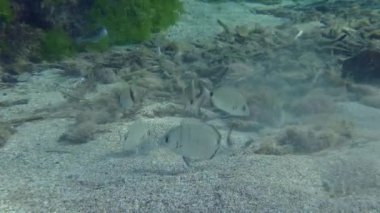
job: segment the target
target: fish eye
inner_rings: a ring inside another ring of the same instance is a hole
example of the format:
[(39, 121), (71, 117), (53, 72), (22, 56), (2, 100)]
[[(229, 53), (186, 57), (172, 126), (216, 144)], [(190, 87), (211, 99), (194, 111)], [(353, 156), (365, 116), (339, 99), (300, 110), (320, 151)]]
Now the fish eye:
[(210, 92), (210, 97), (212, 97), (214, 95), (213, 92)]
[(169, 136), (166, 136), (165, 139), (165, 143), (168, 143), (169, 141)]
[(245, 111), (247, 110), (246, 106), (242, 106), (242, 110)]
[(194, 101), (192, 98), (190, 101), (191, 106), (192, 104), (193, 106)]

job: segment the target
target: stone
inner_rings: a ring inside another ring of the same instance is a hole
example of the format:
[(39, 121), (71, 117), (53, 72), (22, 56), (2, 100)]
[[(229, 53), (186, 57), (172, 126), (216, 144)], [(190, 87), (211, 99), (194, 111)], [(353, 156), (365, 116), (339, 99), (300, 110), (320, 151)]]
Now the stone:
[(343, 63), (342, 70), (342, 77), (349, 78), (358, 83), (369, 83), (378, 82), (380, 79), (380, 52), (375, 50), (365, 50), (350, 58), (346, 59)]

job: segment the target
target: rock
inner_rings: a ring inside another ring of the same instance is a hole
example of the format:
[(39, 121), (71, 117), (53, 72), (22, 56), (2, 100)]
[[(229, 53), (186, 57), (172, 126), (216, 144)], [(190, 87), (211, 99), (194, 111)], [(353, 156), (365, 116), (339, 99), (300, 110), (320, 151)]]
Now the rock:
[(347, 78), (352, 78), (355, 82), (362, 83), (369, 83), (380, 80), (380, 52), (375, 50), (364, 50), (358, 54), (344, 61), (342, 69), (342, 77)]
[(17, 77), (16, 75), (13, 75), (6, 73), (1, 76), (1, 81), (5, 83), (16, 83), (18, 82)]

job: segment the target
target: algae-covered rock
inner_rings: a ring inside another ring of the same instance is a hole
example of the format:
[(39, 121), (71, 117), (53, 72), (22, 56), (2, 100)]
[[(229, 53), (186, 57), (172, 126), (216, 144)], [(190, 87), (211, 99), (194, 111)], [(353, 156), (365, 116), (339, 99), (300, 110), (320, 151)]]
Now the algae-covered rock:
[(175, 23), (182, 9), (182, 3), (178, 0), (155, 1), (153, 0), (122, 0), (114, 1), (110, 4), (108, 0), (95, 0), (94, 3), (90, 9), (88, 17), (94, 25), (107, 27), (111, 43), (118, 44), (123, 44), (127, 42), (139, 42), (148, 39), (151, 35), (151, 33), (160, 31)]
[(369, 83), (380, 80), (380, 51), (372, 50), (364, 50), (356, 55), (344, 61), (342, 69), (342, 76), (345, 78), (352, 78), (355, 82), (362, 83)]
[[(182, 4), (180, 0), (168, 0), (164, 1), (146, 0), (115, 0), (111, 1), (101, 0), (92, 0), (94, 1), (80, 0), (75, 1), (69, 0), (38, 0), (34, 1), (24, 0), (13, 1), (5, 0), (0, 0), (0, 63), (4, 64), (17, 63), (19, 58), (25, 58), (33, 61), (50, 60), (58, 60), (80, 51), (102, 51), (106, 49), (111, 45), (119, 44), (123, 45), (129, 43), (140, 42), (149, 38), (152, 34), (163, 30), (176, 22), (182, 9)], [(100, 28), (106, 33), (106, 38), (95, 42), (76, 42), (77, 40), (88, 41), (89, 39), (82, 39), (90, 32)]]

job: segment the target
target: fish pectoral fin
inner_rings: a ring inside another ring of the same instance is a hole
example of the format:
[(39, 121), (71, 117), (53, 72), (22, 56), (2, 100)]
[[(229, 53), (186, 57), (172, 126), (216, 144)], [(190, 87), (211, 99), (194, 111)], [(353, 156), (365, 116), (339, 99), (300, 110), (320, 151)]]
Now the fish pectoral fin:
[(233, 143), (231, 139), (231, 135), (234, 128), (235, 128), (236, 124), (232, 124), (230, 127), (228, 132), (227, 135), (226, 143), (229, 148), (232, 148), (234, 144)]
[(214, 153), (210, 156), (209, 160), (213, 159), (217, 153), (219, 149), (219, 148), (218, 146)]
[(184, 156), (182, 157), (187, 167), (191, 167), (190, 166), (191, 159), (187, 157)]
[(243, 146), (242, 145), (241, 149), (247, 149), (248, 148), (255, 142), (254, 139), (249, 139), (249, 140), (245, 142)]

